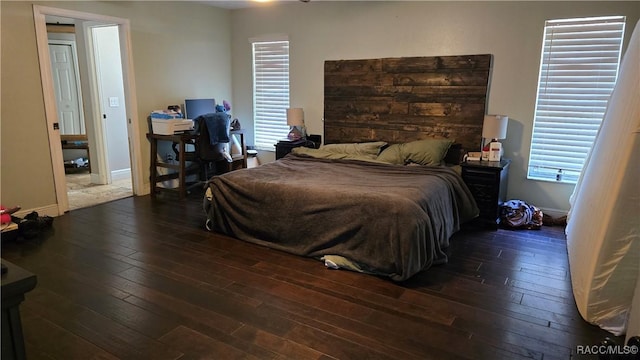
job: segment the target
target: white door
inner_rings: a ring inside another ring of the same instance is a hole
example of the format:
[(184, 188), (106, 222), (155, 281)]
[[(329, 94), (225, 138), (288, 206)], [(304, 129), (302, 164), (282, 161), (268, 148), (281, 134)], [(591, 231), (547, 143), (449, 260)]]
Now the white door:
[(77, 63), (76, 65), (74, 50), (71, 44), (53, 44), (49, 43), (49, 48), (52, 70), (52, 74), (59, 120), (61, 135), (85, 134), (86, 132), (82, 114), (82, 109), (79, 89), (78, 85)]

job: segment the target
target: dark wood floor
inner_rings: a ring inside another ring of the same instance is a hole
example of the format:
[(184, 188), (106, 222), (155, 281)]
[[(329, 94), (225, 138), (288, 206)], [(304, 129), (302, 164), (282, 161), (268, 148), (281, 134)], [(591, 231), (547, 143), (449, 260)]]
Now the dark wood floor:
[(38, 275), (38, 284), (21, 306), (28, 359), (216, 359), (239, 358), (276, 359), (575, 359), (576, 345), (595, 345), (609, 334), (583, 321), (577, 312), (571, 291), (563, 229), (549, 226), (539, 231), (463, 231), (453, 236), (449, 264), (434, 267), (402, 284), (368, 275), (326, 269), (321, 262), (283, 253), (204, 231), (200, 194), (194, 194), (186, 201), (148, 197), (130, 198), (76, 211), (54, 219), (54, 229), (40, 240), (3, 243), (2, 257)]

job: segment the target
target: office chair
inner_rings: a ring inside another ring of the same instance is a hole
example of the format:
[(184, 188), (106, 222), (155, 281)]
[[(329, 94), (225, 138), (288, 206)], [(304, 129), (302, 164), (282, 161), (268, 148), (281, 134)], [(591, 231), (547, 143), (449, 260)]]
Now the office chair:
[(217, 112), (202, 115), (194, 119), (194, 130), (197, 135), (195, 156), (201, 165), (201, 180), (207, 181), (212, 176), (218, 173), (222, 173), (221, 163), (227, 163), (231, 161), (231, 158), (227, 151), (226, 147), (230, 140), (230, 120), (227, 114), (223, 112)]

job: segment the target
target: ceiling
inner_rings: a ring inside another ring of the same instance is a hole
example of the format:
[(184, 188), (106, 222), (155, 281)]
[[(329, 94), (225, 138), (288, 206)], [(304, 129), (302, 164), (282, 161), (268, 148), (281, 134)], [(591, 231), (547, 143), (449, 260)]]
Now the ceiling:
[[(267, 6), (270, 4), (292, 4), (300, 2), (308, 2), (311, 0), (272, 0), (266, 1), (244, 0), (228, 0), (224, 1), (220, 0), (198, 0), (193, 2), (195, 2), (217, 7), (228, 9), (238, 9), (254, 7)], [(46, 23), (61, 24), (74, 24), (74, 19), (49, 15), (46, 15)], [(313, 0), (316, 1), (323, 1), (321, 0)]]
[(306, 1), (302, 0), (271, 0), (267, 1), (233, 0), (229, 0), (225, 1), (221, 0), (200, 0), (199, 3), (204, 3), (213, 6), (228, 9), (237, 9), (253, 7), (266, 6), (270, 4), (287, 4), (296, 3), (300, 1), (309, 2), (309, 0)]

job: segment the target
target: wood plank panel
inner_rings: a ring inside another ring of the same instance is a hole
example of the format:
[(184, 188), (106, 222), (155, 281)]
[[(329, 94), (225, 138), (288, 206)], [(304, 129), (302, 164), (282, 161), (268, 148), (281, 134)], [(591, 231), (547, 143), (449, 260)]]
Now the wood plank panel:
[(488, 70), (484, 69), (480, 71), (444, 71), (420, 73), (401, 73), (393, 75), (393, 82), (394, 86), (411, 86), (419, 88), (425, 86), (434, 87), (445, 86), (449, 88), (461, 86), (479, 86), (486, 87)]
[(467, 98), (471, 98), (479, 102), (485, 97), (487, 90), (487, 85), (483, 84), (478, 86), (465, 85), (451, 86), (440, 85), (436, 86), (425, 85), (421, 86), (403, 86), (399, 85), (385, 86), (378, 86), (346, 85), (345, 84), (333, 86), (325, 86), (326, 93), (331, 95), (325, 95), (325, 98), (329, 98), (333, 101), (337, 101), (344, 97), (370, 97), (374, 96), (385, 97), (392, 97), (397, 100), (401, 100), (409, 98), (421, 96), (427, 99), (429, 95), (434, 98), (441, 97), (459, 98), (464, 95)]
[(371, 141), (403, 142), (428, 138), (452, 138), (466, 149), (478, 149), (481, 143), (481, 132), (486, 106), (488, 89), (492, 63), (492, 55), (469, 55), (463, 56), (388, 58), (378, 59), (325, 61), (324, 85), (324, 131), (325, 143), (341, 143)]
[(482, 69), (491, 67), (491, 57), (488, 55), (462, 55), (460, 56), (417, 57), (411, 57), (389, 58), (382, 59), (382, 66), (385, 71), (390, 72), (424, 72), (428, 70), (463, 69)]

